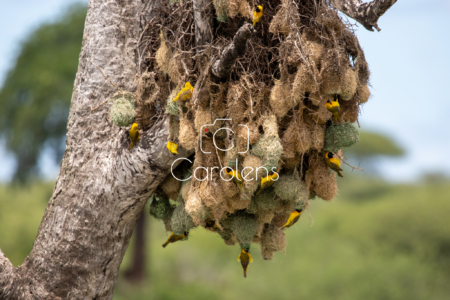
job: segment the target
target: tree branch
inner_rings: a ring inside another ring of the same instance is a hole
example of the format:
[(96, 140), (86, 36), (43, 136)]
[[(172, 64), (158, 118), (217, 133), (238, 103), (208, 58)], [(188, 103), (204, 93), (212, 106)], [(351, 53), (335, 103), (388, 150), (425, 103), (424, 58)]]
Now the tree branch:
[(330, 0), (330, 2), (334, 7), (342, 12), (348, 16), (354, 19), (364, 26), (367, 30), (374, 31), (373, 27), (378, 31), (382, 30), (378, 27), (377, 20), (398, 0), (374, 0), (368, 3), (364, 3), (360, 0)]
[(194, 12), (195, 28), (195, 34), (197, 54), (204, 50), (202, 46), (209, 44), (212, 40), (213, 35), (212, 28), (212, 8), (210, 0), (194, 0), (193, 3)]
[(239, 29), (233, 39), (233, 42), (225, 48), (222, 54), (222, 57), (213, 63), (211, 69), (211, 73), (219, 80), (226, 78), (231, 72), (235, 62), (238, 57), (244, 55), (246, 51), (247, 47), (247, 41), (251, 36), (254, 30), (251, 24), (246, 23)]
[(9, 297), (10, 297), (10, 293), (11, 287), (14, 281), (15, 275), (15, 270), (12, 264), (9, 259), (5, 256), (1, 250), (0, 251), (0, 299), (5, 299)]

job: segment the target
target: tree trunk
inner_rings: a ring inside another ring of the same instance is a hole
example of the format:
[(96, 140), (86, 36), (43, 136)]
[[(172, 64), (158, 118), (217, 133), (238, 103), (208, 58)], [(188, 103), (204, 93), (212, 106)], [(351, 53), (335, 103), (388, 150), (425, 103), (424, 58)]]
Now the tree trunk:
[(397, 0), (376, 0), (369, 2), (365, 3), (360, 0), (330, 0), (330, 3), (337, 9), (341, 11), (348, 16), (354, 19), (364, 26), (367, 30), (374, 31), (373, 28), (377, 29), (377, 32), (381, 30), (377, 25), (378, 20), (391, 6), (397, 2)]
[(224, 79), (231, 73), (232, 69), (237, 58), (244, 55), (247, 49), (247, 41), (251, 36), (254, 30), (251, 24), (246, 23), (239, 29), (234, 37), (233, 42), (225, 48), (220, 59), (216, 60), (212, 66), (211, 72), (217, 80)]
[(201, 52), (204, 48), (203, 46), (207, 45), (211, 42), (213, 38), (212, 25), (212, 6), (209, 0), (193, 0), (194, 8), (195, 30), (195, 37), (196, 41), (197, 53)]
[(136, 224), (134, 232), (134, 245), (132, 261), (132, 265), (128, 270), (124, 272), (124, 277), (129, 281), (133, 283), (139, 283), (143, 281), (145, 277), (145, 273), (146, 255), (145, 243), (146, 233), (146, 216), (147, 212), (143, 211)]
[(14, 268), (7, 258), (0, 251), (0, 299), (111, 299), (119, 268), (137, 220), (149, 197), (170, 171), (172, 162), (178, 157), (185, 157), (189, 155), (181, 148), (177, 157), (165, 150), (169, 128), (165, 119), (159, 122), (146, 132), (142, 132), (141, 139), (135, 148), (128, 152), (128, 131), (113, 125), (108, 119), (109, 102), (92, 112), (90, 107), (96, 107), (117, 91), (91, 62), (99, 66), (112, 82), (123, 90), (131, 91), (135, 89), (134, 76), (138, 73), (139, 58), (136, 52), (139, 37), (148, 20), (152, 17), (152, 7), (159, 5), (158, 1), (113, 1), (91, 0), (89, 4), (78, 71), (75, 82), (68, 123), (66, 148), (53, 193), (47, 207), (31, 252), (20, 267)]

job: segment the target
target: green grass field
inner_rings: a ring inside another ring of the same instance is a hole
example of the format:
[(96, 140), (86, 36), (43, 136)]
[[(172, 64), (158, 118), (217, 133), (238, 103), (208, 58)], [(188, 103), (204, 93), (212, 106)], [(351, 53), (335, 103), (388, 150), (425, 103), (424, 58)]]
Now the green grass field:
[[(139, 286), (131, 285), (119, 277), (113, 299), (275, 299), (448, 299), (450, 291), (450, 228), (447, 220), (450, 209), (450, 183), (445, 181), (438, 184), (424, 183), (414, 185), (390, 185), (382, 181), (348, 176), (339, 182), (340, 192), (336, 200), (331, 202), (313, 200), (310, 209), (311, 218), (306, 212), (297, 224), (285, 231), (288, 244), (286, 252), (277, 253), (272, 261), (263, 261), (258, 244), (251, 247), (254, 262), (249, 267), (247, 279), (243, 279), (241, 265), (237, 261), (239, 246), (226, 246), (217, 235), (199, 228), (192, 231), (188, 241), (171, 244), (164, 250), (161, 245), (167, 237), (162, 223), (147, 217), (147, 280)], [(0, 186), (0, 247), (15, 265), (19, 265), (30, 250), (53, 185), (37, 183), (25, 189)], [(132, 260), (128, 251), (121, 269), (126, 270)]]

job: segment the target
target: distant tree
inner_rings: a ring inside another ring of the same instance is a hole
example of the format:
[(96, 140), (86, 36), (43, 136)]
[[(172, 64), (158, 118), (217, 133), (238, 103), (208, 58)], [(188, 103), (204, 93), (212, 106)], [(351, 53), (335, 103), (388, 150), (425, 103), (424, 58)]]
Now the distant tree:
[(56, 22), (43, 25), (31, 34), (22, 44), (15, 63), (7, 75), (3, 86), (0, 91), (0, 135), (6, 139), (6, 148), (15, 155), (17, 162), (17, 168), (14, 174), (14, 179), (24, 182), (38, 172), (36, 167), (39, 156), (44, 148), (51, 149), (54, 153), (54, 159), (57, 164), (61, 161), (65, 146), (66, 126), (70, 105), (70, 101), (77, 69), (83, 35), (83, 31), (87, 7), (81, 4), (77, 4), (70, 7), (64, 15)]
[[(6, 137), (8, 150), (15, 154), (18, 162), (14, 179), (24, 183), (38, 171), (36, 167), (39, 156), (45, 147), (49, 147), (54, 153), (54, 160), (57, 165), (61, 161), (65, 146), (66, 127), (74, 81), (76, 74), (81, 46), (87, 7), (81, 4), (75, 4), (69, 8), (59, 20), (51, 24), (44, 24), (30, 35), (23, 44), (16, 63), (9, 73), (3, 87), (0, 92), (0, 133)], [(141, 215), (141, 221), (137, 223), (136, 244), (132, 269), (127, 271), (127, 278), (134, 280), (140, 280), (143, 276), (144, 242), (145, 218)]]
[(354, 156), (355, 158), (364, 160), (380, 156), (395, 157), (399, 157), (404, 155), (405, 153), (404, 149), (399, 146), (394, 140), (389, 137), (379, 133), (368, 131), (360, 131), (360, 138), (359, 142), (352, 147), (345, 150), (345, 154), (348, 155)]
[(358, 143), (351, 147), (345, 149), (344, 153), (350, 160), (352, 164), (359, 164), (364, 169), (365, 173), (378, 174), (380, 170), (378, 157), (400, 158), (405, 154), (405, 150), (393, 139), (380, 133), (369, 131), (360, 131), (360, 139)]

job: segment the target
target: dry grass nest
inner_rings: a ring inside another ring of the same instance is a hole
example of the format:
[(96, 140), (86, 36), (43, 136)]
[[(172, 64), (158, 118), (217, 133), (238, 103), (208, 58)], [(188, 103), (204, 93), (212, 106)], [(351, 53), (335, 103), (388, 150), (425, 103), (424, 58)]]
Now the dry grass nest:
[[(210, 75), (211, 63), (219, 58), (224, 48), (231, 43), (236, 32), (246, 22), (251, 22), (252, 9), (246, 0), (213, 0), (211, 8), (215, 14), (213, 41), (201, 49), (195, 48), (193, 1), (173, 2), (166, 0), (156, 12), (153, 20), (142, 35), (139, 51), (142, 57), (141, 65), (144, 70), (137, 80), (138, 89), (134, 96), (137, 122), (142, 130), (147, 130), (166, 114), (170, 114), (171, 135), (176, 136), (181, 147), (191, 151), (194, 166), (182, 164), (177, 168), (186, 169), (204, 181), (197, 180), (194, 176), (184, 186), (167, 179), (159, 189), (169, 198), (177, 197), (177, 206), (173, 207), (165, 201), (153, 201), (152, 215), (165, 221), (176, 234), (186, 232), (199, 225), (218, 233), (227, 245), (239, 243), (242, 248), (249, 248), (251, 243), (260, 243), (264, 259), (270, 259), (274, 252), (285, 249), (286, 243), (281, 227), (294, 209), (308, 207), (310, 194), (326, 200), (332, 200), (337, 192), (336, 177), (325, 164), (323, 151), (333, 151), (350, 146), (358, 141), (357, 129), (350, 123), (357, 121), (360, 106), (369, 99), (369, 70), (364, 54), (350, 25), (322, 0), (315, 5), (303, 1), (259, 2), (264, 8), (264, 14), (247, 44), (247, 52), (236, 61), (230, 75), (220, 83)], [(326, 100), (338, 96), (342, 99), (339, 121), (329, 125), (331, 114), (325, 108)], [(189, 80), (194, 88), (192, 95), (187, 101), (171, 101)], [(230, 180), (225, 171), (226, 166), (257, 179), (249, 181)], [(261, 179), (275, 172), (280, 176), (273, 186), (261, 188)], [(114, 123), (119, 126), (127, 126), (123, 121)]]

